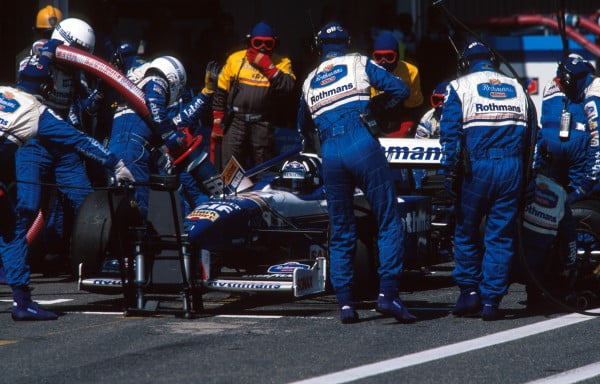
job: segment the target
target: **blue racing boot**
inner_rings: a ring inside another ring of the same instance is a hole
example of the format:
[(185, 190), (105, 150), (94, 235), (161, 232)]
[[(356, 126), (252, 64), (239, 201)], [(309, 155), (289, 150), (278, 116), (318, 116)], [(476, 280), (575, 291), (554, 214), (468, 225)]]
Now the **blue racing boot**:
[(5, 272), (2, 266), (0, 266), (0, 284), (2, 285), (6, 285), (7, 283)]
[(485, 321), (493, 321), (501, 319), (503, 316), (497, 305), (489, 304), (487, 304), (487, 303), (483, 305), (482, 316), (482, 320)]
[(350, 324), (358, 322), (359, 318), (358, 314), (355, 309), (353, 305), (349, 304), (343, 304), (345, 305), (340, 304), (340, 319), (343, 324)]
[(12, 310), (12, 319), (15, 321), (25, 321), (48, 320), (57, 320), (58, 315), (50, 311), (45, 310), (39, 307), (37, 303), (31, 300), (31, 294), (29, 288), (26, 286), (16, 286), (12, 288), (13, 290), (13, 298), (14, 300)]
[(452, 315), (459, 317), (463, 316), (476, 314), (480, 311), (482, 306), (480, 297), (477, 291), (473, 289), (462, 289), (458, 299), (452, 311)]
[(408, 309), (402, 302), (398, 296), (397, 291), (393, 290), (387, 291), (383, 290), (383, 291), (379, 293), (377, 305), (377, 311), (385, 315), (393, 316), (397, 321), (404, 323), (410, 323), (414, 322), (418, 319), (408, 311)]

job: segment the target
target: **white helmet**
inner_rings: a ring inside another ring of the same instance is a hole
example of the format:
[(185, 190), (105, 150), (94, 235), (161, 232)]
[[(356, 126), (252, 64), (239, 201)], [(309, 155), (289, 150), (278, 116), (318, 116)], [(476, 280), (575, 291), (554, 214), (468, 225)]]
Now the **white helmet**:
[(80, 19), (74, 18), (67, 18), (57, 24), (51, 36), (52, 39), (57, 39), (63, 41), (67, 45), (75, 48), (82, 49), (90, 53), (93, 51), (95, 40), (95, 35), (91, 26), (87, 23)]
[(174, 103), (180, 98), (186, 83), (186, 71), (182, 64), (177, 58), (170, 56), (162, 56), (153, 60), (150, 64), (146, 72), (155, 70), (161, 73), (167, 80), (169, 88), (169, 92), (168, 105), (172, 105)]

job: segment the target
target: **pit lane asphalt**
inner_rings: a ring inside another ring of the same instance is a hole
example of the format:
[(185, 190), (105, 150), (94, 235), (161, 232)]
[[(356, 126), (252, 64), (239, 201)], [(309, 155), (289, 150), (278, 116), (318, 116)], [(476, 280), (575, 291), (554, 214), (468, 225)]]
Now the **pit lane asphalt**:
[[(513, 285), (502, 306), (508, 315), (503, 321), (484, 322), (476, 318), (455, 318), (447, 314), (458, 294), (449, 276), (449, 268), (442, 268), (427, 276), (406, 276), (401, 297), (419, 319), (416, 324), (401, 324), (374, 311), (375, 301), (363, 301), (359, 309), (361, 323), (349, 325), (340, 325), (334, 296), (325, 295), (299, 300), (263, 295), (244, 296), (213, 292), (205, 294), (205, 312), (190, 321), (169, 314), (147, 317), (122, 317), (120, 296), (100, 295), (77, 291), (76, 283), (67, 276), (49, 278), (33, 275), (34, 299), (55, 303), (45, 306), (62, 314), (58, 321), (46, 322), (13, 322), (10, 317), (10, 288), (0, 285), (0, 358), (2, 364), (0, 382), (11, 383), (200, 383), (288, 383), (419, 352), (561, 317), (564, 313), (533, 314), (526, 311), (520, 301), (525, 299), (523, 285)], [(525, 383), (600, 361), (600, 322), (596, 318), (512, 341), (446, 357), (442, 354), (429, 361), (358, 380), (363, 383)], [(177, 308), (178, 302), (166, 302), (165, 306)], [(600, 382), (600, 376), (585, 382)]]

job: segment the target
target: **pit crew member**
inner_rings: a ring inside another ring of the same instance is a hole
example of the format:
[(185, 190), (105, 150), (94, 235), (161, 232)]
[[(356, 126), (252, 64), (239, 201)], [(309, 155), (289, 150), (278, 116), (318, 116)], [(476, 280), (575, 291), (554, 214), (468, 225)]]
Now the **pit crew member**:
[(408, 322), (416, 320), (399, 298), (399, 279), (402, 267), (404, 239), (391, 172), (380, 145), (361, 120), (361, 114), (367, 114), (371, 86), (387, 92), (400, 101), (409, 97), (409, 90), (403, 81), (381, 67), (365, 56), (354, 53), (347, 53), (349, 46), (349, 33), (339, 24), (332, 22), (325, 25), (317, 35), (322, 61), (308, 76), (303, 84), (298, 119), (298, 128), (303, 137), (310, 137), (312, 131), (316, 125), (321, 142), (324, 184), (330, 221), (330, 237), (331, 281), (339, 303), (341, 323), (351, 323), (359, 321), (352, 295), (353, 275), (353, 259), (356, 249), (356, 225), (353, 213), (353, 192), (356, 185), (364, 191), (378, 222), (378, 230), (380, 293), (378, 299), (378, 311), (393, 316), (399, 321)]
[[(588, 161), (587, 152), (590, 136), (585, 126), (586, 119), (582, 103), (576, 103), (568, 99), (560, 89), (555, 78), (545, 88), (543, 94), (540, 137), (537, 144), (535, 167), (537, 175), (532, 191), (533, 199), (527, 203), (523, 216), (523, 245), (527, 266), (539, 283), (545, 284), (546, 289), (550, 289), (559, 295), (564, 295), (569, 291), (568, 281), (560, 276), (543, 274), (546, 265), (554, 265), (553, 271), (562, 271), (561, 275), (568, 277), (574, 270), (577, 256), (575, 223), (573, 219), (570, 204), (586, 195), (591, 186), (586, 174)], [(526, 286), (528, 309), (544, 308), (544, 300), (536, 284), (524, 278)], [(548, 260), (549, 251), (556, 236), (560, 237), (560, 260)], [(579, 55), (571, 54), (569, 58), (583, 60)], [(593, 73), (594, 68), (590, 65), (586, 67), (589, 73)]]
[(593, 71), (590, 73), (590, 65), (587, 61), (575, 56), (569, 56), (565, 61), (563, 65), (559, 66), (557, 73), (559, 87), (572, 102), (579, 103), (583, 103), (584, 112), (586, 116), (587, 128), (591, 136), (588, 156), (590, 160), (587, 176), (593, 184), (593, 191), (598, 190), (598, 181), (600, 177), (600, 149), (598, 133), (598, 129), (600, 105), (600, 78), (594, 75)]
[[(179, 109), (178, 104), (186, 82), (186, 72), (182, 64), (177, 58), (170, 56), (161, 56), (128, 72), (127, 76), (144, 91), (146, 103), (151, 113), (152, 124), (158, 129), (159, 138), (155, 137), (154, 131), (134, 110), (124, 103), (119, 106), (115, 114), (109, 148), (113, 152), (123, 157), (125, 163), (131, 170), (138, 181), (147, 182), (151, 172), (158, 173), (161, 167), (165, 167), (170, 171), (170, 157), (177, 154), (180, 149), (191, 142), (192, 138), (188, 128), (194, 126), (204, 108), (210, 108), (207, 95), (200, 93), (195, 97), (179, 112), (173, 116), (169, 114), (169, 108)], [(203, 153), (196, 157), (185, 169), (200, 183), (216, 174), (216, 170)], [(149, 188), (137, 186), (135, 192), (136, 200), (143, 215), (147, 216)], [(164, 164), (157, 168), (155, 160), (150, 156), (155, 147), (162, 148)], [(159, 143), (164, 140), (164, 145)]]
[(213, 98), (213, 127), (212, 136), (217, 142), (222, 139), (222, 164), (225, 165), (233, 155), (247, 169), (248, 165), (246, 161), (250, 157), (253, 166), (263, 163), (273, 157), (274, 145), (274, 134), (269, 115), (272, 111), (269, 110), (270, 102), (273, 98), (293, 91), (296, 78), (289, 58), (274, 53), (277, 43), (277, 37), (272, 27), (268, 23), (258, 22), (247, 37), (247, 49), (235, 52), (228, 57), (218, 77), (218, 87)]
[(371, 57), (375, 62), (401, 79), (410, 88), (410, 97), (394, 106), (386, 107), (388, 97), (373, 87), (371, 91), (372, 101), (372, 113), (378, 122), (379, 128), (388, 137), (407, 137), (414, 133), (424, 99), (422, 95), (419, 71), (416, 66), (400, 59), (399, 48), (400, 44), (391, 32), (384, 31), (378, 35), (374, 42)]
[[(41, 49), (39, 60), (32, 60), (19, 72), (19, 80), (14, 87), (0, 86), (0, 156), (4, 165), (0, 171), (0, 177), (4, 177), (8, 165), (13, 161), (15, 153), (20, 146), (35, 137), (44, 142), (77, 152), (101, 164), (106, 168), (115, 172), (116, 179), (120, 182), (136, 181), (123, 162), (94, 139), (79, 131), (70, 125), (51, 109), (40, 102), (54, 82), (50, 75), (49, 65), (56, 45), (51, 41)], [(29, 287), (30, 272), (26, 257), (28, 252), (25, 236), (28, 228), (24, 220), (3, 223), (0, 241), (0, 253), (6, 274), (6, 280), (12, 289), (14, 302), (12, 309), (12, 317), (15, 321), (24, 320), (50, 320), (58, 318), (55, 313), (40, 308), (31, 298)]]
[[(16, 156), (16, 171), (20, 180), (28, 182), (17, 184), (17, 210), (19, 214), (18, 220), (24, 221), (20, 227), (30, 227), (42, 205), (42, 197), (50, 192), (37, 183), (42, 181), (53, 182), (63, 186), (76, 186), (76, 188), (59, 187), (55, 206), (49, 207), (50, 214), (45, 215), (46, 226), (42, 229), (48, 233), (45, 239), (46, 260), (50, 260), (54, 254), (54, 265), (45, 265), (45, 269), (58, 267), (57, 260), (65, 264), (69, 243), (68, 239), (72, 224), (68, 218), (73, 218), (87, 195), (92, 192), (91, 184), (86, 172), (85, 166), (79, 154), (72, 151), (66, 151), (59, 145), (38, 140), (34, 138), (20, 148)], [(55, 85), (50, 89), (42, 102), (78, 129), (83, 129), (79, 112), (93, 113), (96, 107), (97, 93), (90, 94), (84, 85), (80, 82), (82, 72), (52, 61), (51, 74)], [(53, 56), (52, 51), (59, 43), (92, 52), (95, 41), (94, 31), (85, 21), (74, 18), (67, 18), (58, 23), (52, 33), (46, 54)], [(37, 60), (37, 50), (44, 40), (33, 43), (32, 55), (25, 59), (21, 65)], [(32, 238), (39, 237), (33, 234)]]
[[(439, 139), (439, 122), (441, 118), (442, 109), (448, 83), (444, 81), (437, 85), (432, 92), (430, 99), (430, 104), (432, 108), (425, 113), (420, 120), (415, 133), (415, 139)], [(418, 168), (412, 170), (416, 190), (420, 190), (428, 175), (435, 174), (436, 171), (428, 171), (425, 169)]]
[[(524, 169), (523, 158), (528, 136), (527, 121), (528, 116), (526, 95), (517, 81), (500, 73), (493, 55), (487, 47), (478, 42), (471, 42), (463, 52), (458, 62), (460, 76), (449, 84), (440, 122), (440, 142), (442, 146), (442, 164), (445, 175), (445, 189), (457, 200), (454, 251), (455, 266), (453, 276), (461, 292), (452, 313), (456, 316), (478, 313), (483, 305), (481, 316), (484, 321), (495, 320), (502, 317), (498, 307), (508, 288), (509, 269), (516, 251), (517, 227), (517, 218), (522, 190), (522, 182)], [(479, 228), (484, 216), (487, 216), (482, 245)]]

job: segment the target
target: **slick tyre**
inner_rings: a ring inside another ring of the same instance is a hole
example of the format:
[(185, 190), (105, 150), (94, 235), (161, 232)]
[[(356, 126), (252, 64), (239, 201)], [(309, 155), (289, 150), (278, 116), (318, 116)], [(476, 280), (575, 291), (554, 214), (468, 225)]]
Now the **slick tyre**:
[(576, 223), (576, 230), (579, 232), (584, 232), (594, 236), (596, 240), (600, 240), (600, 200), (581, 200), (574, 203), (571, 207), (574, 219)]
[[(113, 257), (118, 245), (117, 238), (125, 239), (127, 235), (127, 229), (129, 225), (142, 222), (142, 218), (135, 204), (130, 195), (124, 193), (101, 190), (88, 195), (75, 218), (71, 241), (70, 258), (70, 264), (75, 276), (78, 275), (79, 265), (83, 263), (83, 278), (97, 275), (101, 270), (103, 261), (109, 257)], [(114, 212), (112, 216), (110, 210), (111, 204), (109, 200), (111, 196)], [(113, 216), (117, 223), (113, 223)]]

